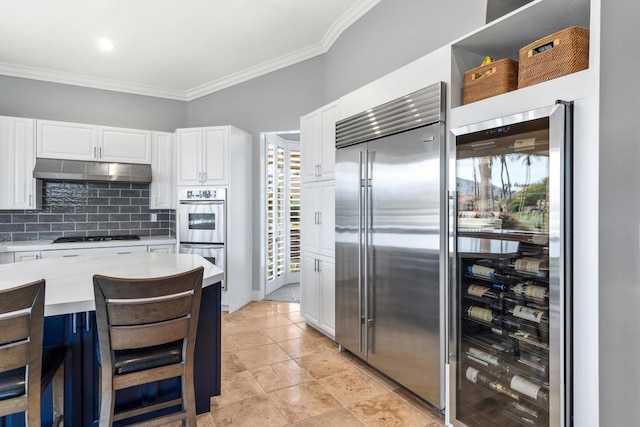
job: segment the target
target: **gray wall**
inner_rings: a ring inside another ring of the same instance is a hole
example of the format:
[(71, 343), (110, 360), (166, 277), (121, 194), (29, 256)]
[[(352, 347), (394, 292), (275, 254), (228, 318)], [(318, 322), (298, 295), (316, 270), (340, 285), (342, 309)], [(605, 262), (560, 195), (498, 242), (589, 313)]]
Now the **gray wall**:
[(179, 127), (184, 127), (187, 122), (187, 103), (185, 102), (74, 86), (5, 76), (0, 76), (0, 115), (44, 119), (153, 130), (172, 131)]
[(600, 386), (600, 426), (635, 426), (639, 424), (638, 403), (640, 399), (640, 328), (637, 315), (640, 304), (640, 244), (638, 234), (640, 206), (640, 142), (637, 129), (638, 101), (640, 97), (640, 85), (636, 82), (640, 50), (637, 43), (637, 18), (640, 14), (640, 6), (637, 2), (603, 1), (601, 7), (600, 131), (599, 176), (599, 331), (592, 331), (599, 336)]
[(325, 101), (330, 102), (441, 47), (473, 30), (485, 24), (486, 0), (450, 0), (446, 1), (424, 0), (383, 0), (346, 30), (342, 34), (326, 55), (326, 96)]
[(530, 2), (534, 0), (487, 0), (487, 4), (486, 21), (488, 23)]
[(214, 93), (197, 99), (188, 103), (188, 126), (225, 125), (230, 124), (257, 135), (261, 132), (292, 130), (298, 129), (300, 116), (324, 104), (324, 56), (319, 56)]

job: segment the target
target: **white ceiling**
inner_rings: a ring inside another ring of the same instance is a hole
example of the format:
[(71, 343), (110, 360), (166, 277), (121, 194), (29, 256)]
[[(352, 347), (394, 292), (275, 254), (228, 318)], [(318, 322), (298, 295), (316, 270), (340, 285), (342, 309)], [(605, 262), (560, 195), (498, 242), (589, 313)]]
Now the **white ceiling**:
[[(345, 29), (381, 0), (1, 0), (0, 5), (0, 74), (182, 100), (191, 100), (326, 52)], [(111, 39), (115, 47), (110, 53), (98, 49), (97, 44), (101, 36)]]

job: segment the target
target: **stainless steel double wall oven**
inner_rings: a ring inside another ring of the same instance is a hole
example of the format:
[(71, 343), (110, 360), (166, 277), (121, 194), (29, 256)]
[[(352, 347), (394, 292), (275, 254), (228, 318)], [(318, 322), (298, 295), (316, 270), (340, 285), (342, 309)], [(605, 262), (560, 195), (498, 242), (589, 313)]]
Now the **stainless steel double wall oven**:
[[(192, 189), (179, 189), (179, 252), (183, 253), (200, 255), (225, 271), (226, 268), (226, 188), (192, 188)], [(224, 280), (221, 288), (226, 291), (226, 285)]]

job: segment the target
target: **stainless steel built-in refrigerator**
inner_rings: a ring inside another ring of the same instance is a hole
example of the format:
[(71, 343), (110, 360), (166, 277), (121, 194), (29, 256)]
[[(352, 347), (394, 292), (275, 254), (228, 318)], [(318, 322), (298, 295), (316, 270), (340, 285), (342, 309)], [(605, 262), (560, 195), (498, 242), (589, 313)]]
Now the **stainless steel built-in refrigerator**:
[(439, 83), (336, 123), (336, 340), (341, 346), (438, 408), (444, 408), (444, 347), (445, 341), (441, 266), (446, 258), (445, 244), (444, 185), (443, 151), (444, 139), (444, 85)]
[(451, 290), (452, 312), (450, 328), (450, 395), (449, 418), (454, 426), (485, 427), (520, 426), (571, 426), (571, 175), (572, 104), (560, 102), (553, 106), (452, 130), (451, 165), (455, 165), (449, 186), (454, 207), (451, 217)]

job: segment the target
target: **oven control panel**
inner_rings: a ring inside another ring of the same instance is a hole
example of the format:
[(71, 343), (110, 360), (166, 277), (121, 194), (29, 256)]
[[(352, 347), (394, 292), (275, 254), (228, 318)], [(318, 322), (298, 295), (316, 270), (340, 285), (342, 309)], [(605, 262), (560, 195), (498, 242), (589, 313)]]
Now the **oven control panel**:
[(196, 201), (206, 201), (221, 200), (225, 200), (226, 189), (222, 188), (192, 188), (188, 189), (179, 189), (179, 199), (181, 202)]

